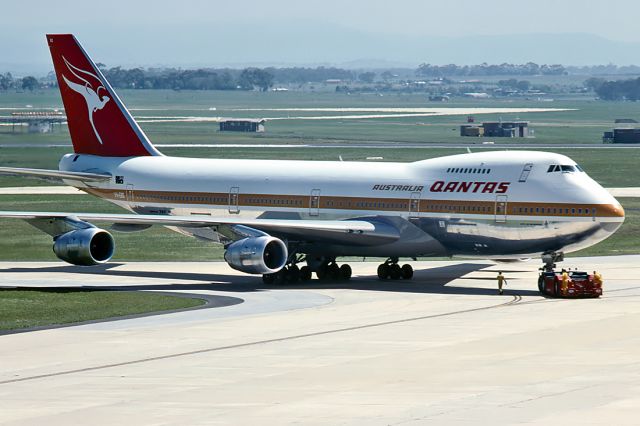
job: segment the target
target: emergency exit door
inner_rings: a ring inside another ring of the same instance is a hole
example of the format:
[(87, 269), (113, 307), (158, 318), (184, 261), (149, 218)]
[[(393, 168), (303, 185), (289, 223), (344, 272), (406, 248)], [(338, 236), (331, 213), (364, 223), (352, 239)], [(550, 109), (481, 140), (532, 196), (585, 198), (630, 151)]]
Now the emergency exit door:
[(505, 223), (507, 220), (507, 211), (508, 197), (505, 195), (497, 195), (495, 203), (495, 223)]

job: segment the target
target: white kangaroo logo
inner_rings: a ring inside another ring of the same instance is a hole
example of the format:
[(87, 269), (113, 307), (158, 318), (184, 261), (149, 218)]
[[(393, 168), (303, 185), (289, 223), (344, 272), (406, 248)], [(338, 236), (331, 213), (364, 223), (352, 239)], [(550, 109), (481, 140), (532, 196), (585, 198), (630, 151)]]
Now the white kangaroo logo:
[(87, 71), (82, 70), (69, 63), (63, 55), (63, 59), (70, 72), (77, 78), (84, 82), (84, 85), (72, 82), (65, 77), (63, 73), (62, 77), (69, 88), (83, 96), (86, 102), (88, 110), (88, 117), (95, 134), (101, 146), (103, 143), (100, 136), (97, 131), (93, 119), (93, 114), (97, 111), (102, 109), (110, 99), (108, 96), (100, 96), (99, 93), (101, 89), (106, 91), (105, 87), (101, 85), (95, 89), (91, 83), (80, 75), (79, 74), (89, 75), (99, 82), (100, 80), (97, 76)]

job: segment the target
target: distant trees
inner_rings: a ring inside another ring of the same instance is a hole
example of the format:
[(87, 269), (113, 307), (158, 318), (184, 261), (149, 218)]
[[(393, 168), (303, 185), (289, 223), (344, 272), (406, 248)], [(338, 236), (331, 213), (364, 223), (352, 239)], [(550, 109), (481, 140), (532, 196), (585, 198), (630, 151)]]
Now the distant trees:
[(424, 63), (419, 66), (416, 71), (416, 75), (426, 77), (469, 76), (485, 76), (508, 75), (564, 75), (568, 71), (561, 65), (556, 64), (552, 65), (540, 65), (530, 62), (525, 64), (511, 64), (505, 63), (498, 65), (492, 65), (485, 63), (477, 65), (465, 65), (461, 66), (453, 64), (443, 65), (433, 65)]
[(41, 87), (38, 81), (35, 77), (31, 76), (27, 76), (22, 79), (22, 81), (21, 86), (23, 90), (27, 90), (32, 91), (36, 90)]
[(597, 80), (589, 79), (592, 86), (595, 84), (594, 90), (600, 99), (607, 100), (627, 100), (636, 101), (640, 100), (640, 78), (626, 80), (610, 81)]
[(529, 81), (523, 80), (511, 79), (506, 80), (502, 80), (498, 81), (498, 86), (508, 88), (515, 90), (526, 91), (530, 89), (531, 85)]
[(376, 74), (375, 72), (367, 71), (369, 72), (364, 72), (358, 75), (358, 79), (362, 82), (370, 84), (374, 81)]
[(270, 72), (257, 68), (246, 68), (240, 74), (238, 82), (240, 87), (246, 89), (252, 89), (256, 87), (263, 91), (267, 91), (273, 84), (274, 76)]
[(11, 74), (11, 73), (6, 72), (8, 73), (2, 74), (0, 74), (0, 90), (7, 90), (13, 86), (13, 78)]

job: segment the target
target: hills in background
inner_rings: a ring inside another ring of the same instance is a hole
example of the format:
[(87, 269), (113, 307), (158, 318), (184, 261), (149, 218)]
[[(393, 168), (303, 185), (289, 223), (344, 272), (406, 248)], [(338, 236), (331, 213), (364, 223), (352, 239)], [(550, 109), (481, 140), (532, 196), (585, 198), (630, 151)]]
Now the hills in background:
[[(75, 32), (79, 39), (95, 60), (111, 66), (136, 67), (171, 67), (194, 68), (200, 67), (293, 66), (334, 66), (351, 69), (406, 67), (415, 69), (420, 63), (443, 64), (518, 63), (535, 62), (540, 64), (587, 65), (614, 63), (619, 65), (640, 64), (640, 43), (630, 43), (610, 40), (596, 35), (580, 33), (566, 34), (519, 34), (504, 36), (481, 35), (477, 36), (455, 37), (401, 36), (391, 34), (369, 33), (332, 25), (318, 25), (311, 22), (287, 23), (286, 28), (277, 22), (263, 22), (250, 33), (243, 26), (228, 24), (214, 28), (204, 27), (184, 28), (178, 23), (175, 28), (160, 32), (141, 29), (111, 33), (108, 37), (89, 28)], [(29, 74), (43, 75), (52, 69), (43, 33), (31, 33), (27, 36), (15, 38), (4, 45), (0, 55), (0, 72), (9, 71), (19, 76)]]

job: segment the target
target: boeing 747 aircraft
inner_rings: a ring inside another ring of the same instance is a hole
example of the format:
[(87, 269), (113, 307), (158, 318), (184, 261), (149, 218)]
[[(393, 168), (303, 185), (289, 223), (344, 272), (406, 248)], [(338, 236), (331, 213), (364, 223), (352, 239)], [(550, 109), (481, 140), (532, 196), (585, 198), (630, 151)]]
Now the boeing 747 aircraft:
[(91, 214), (56, 212), (0, 212), (0, 218), (21, 218), (53, 237), (53, 250), (59, 258), (75, 265), (93, 265), (110, 261), (116, 247), (109, 231), (96, 227), (92, 222), (112, 223), (114, 231), (141, 231), (153, 225), (167, 226), (175, 231), (224, 244), (226, 261), (233, 268), (249, 274), (262, 274), (266, 283), (308, 280), (314, 271), (319, 278), (350, 279), (351, 267), (335, 263), (340, 256), (371, 256), (387, 258), (378, 268), (379, 279), (410, 279), (414, 273), (410, 264), (399, 266), (398, 259), (428, 256), (459, 256), (506, 260), (541, 256), (548, 270), (566, 253), (591, 246), (613, 234), (623, 224), (624, 212), (620, 204), (567, 156), (543, 152), (489, 152), (464, 154), (408, 163), (389, 163), (199, 159), (164, 156), (153, 146), (95, 64), (72, 35), (46, 35), (66, 112), (74, 152), (61, 157), (58, 171), (1, 167), (0, 172), (60, 178), (67, 184), (130, 210), (131, 214)]

